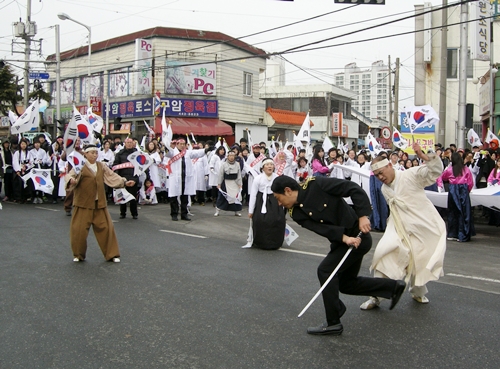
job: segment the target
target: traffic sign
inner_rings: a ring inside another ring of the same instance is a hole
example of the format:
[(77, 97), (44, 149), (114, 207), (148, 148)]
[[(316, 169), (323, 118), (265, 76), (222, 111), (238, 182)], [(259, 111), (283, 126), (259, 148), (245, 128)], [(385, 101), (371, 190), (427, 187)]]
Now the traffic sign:
[(386, 140), (391, 138), (391, 131), (389, 127), (383, 127), (381, 131), (381, 135), (385, 140), (386, 138)]
[(41, 72), (30, 72), (29, 75), (29, 79), (49, 79), (49, 73)]

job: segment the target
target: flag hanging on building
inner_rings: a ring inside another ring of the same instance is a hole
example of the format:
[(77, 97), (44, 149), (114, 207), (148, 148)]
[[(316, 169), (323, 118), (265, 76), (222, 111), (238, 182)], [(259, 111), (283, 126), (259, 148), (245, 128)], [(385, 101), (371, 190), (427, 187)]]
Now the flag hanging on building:
[(11, 134), (17, 134), (31, 131), (31, 130), (35, 131), (38, 130), (40, 122), (39, 104), (39, 100), (37, 99), (31, 103), (31, 104), (26, 110), (20, 117), (16, 119), (15, 123), (11, 127)]

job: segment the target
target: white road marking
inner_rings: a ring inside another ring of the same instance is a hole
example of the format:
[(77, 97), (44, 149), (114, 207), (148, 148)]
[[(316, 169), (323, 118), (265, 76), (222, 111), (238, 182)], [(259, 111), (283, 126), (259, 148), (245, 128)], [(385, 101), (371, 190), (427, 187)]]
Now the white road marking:
[(192, 237), (198, 238), (202, 238), (204, 239), (209, 237), (197, 235), (191, 234), (180, 232), (173, 231), (167, 230), (160, 230), (160, 232), (172, 233), (175, 234), (187, 236)]
[(489, 282), (500, 283), (500, 280), (499, 280), (488, 278), (473, 276), (467, 276), (459, 274), (452, 273), (448, 273), (445, 275), (450, 276), (464, 278), (476, 280), (485, 281)]
[(48, 208), (40, 207), (34, 207), (38, 209), (39, 209), (52, 211), (57, 212), (61, 211), (60, 210)]
[(324, 254), (320, 254), (316, 253), (308, 252), (297, 250), (285, 249), (281, 248), (278, 250), (288, 252), (301, 254), (315, 256), (322, 257), (326, 257), (326, 255)]

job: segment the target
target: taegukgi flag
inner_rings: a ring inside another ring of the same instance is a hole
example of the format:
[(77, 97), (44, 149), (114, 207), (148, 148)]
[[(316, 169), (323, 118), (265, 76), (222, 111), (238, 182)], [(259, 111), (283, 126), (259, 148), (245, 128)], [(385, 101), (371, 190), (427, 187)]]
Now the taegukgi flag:
[(415, 106), (406, 111), (406, 115), (410, 129), (410, 132), (413, 133), (417, 129), (424, 126), (429, 125), (429, 126), (436, 125), (439, 121), (439, 117), (433, 108), (429, 105), (422, 106)]
[(286, 223), (285, 230), (285, 237), (284, 239), (288, 246), (290, 246), (294, 240), (295, 240), (300, 236), (287, 224)]
[(117, 188), (119, 189), (113, 189), (113, 198), (115, 203), (118, 204), (124, 204), (130, 201), (135, 199), (135, 197), (130, 194), (126, 189), (122, 188)]
[(39, 126), (40, 121), (39, 104), (39, 100), (37, 99), (31, 103), (31, 104), (26, 110), (20, 117), (16, 119), (15, 123), (11, 127), (11, 133), (14, 134), (28, 132), (32, 130), (37, 130)]
[(50, 169), (32, 169), (30, 173), (31, 178), (34, 184), (35, 191), (41, 191), (49, 194), (53, 194), (54, 186), (51, 178)]
[(406, 149), (408, 147), (408, 143), (407, 141), (395, 127), (394, 126), (393, 131), (392, 138), (393, 144), (397, 147), (402, 150)]
[(150, 156), (146, 153), (140, 151), (136, 151), (127, 156), (127, 160), (133, 165), (134, 169), (134, 176), (136, 175), (138, 176), (145, 172), (153, 162), (153, 161)]
[(73, 166), (75, 173), (78, 175), (81, 171), (85, 163), (85, 159), (83, 155), (78, 152), (79, 151), (74, 150), (68, 156), (68, 163)]
[(472, 127), (468, 132), (467, 135), (467, 140), (472, 147), (476, 146), (478, 147), (482, 145), (482, 143), (479, 137)]

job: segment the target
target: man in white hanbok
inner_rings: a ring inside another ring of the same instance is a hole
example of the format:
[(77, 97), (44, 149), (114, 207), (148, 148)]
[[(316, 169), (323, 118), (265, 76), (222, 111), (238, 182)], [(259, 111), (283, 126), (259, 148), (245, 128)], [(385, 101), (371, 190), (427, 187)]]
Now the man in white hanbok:
[[(192, 159), (195, 171), (195, 180), (196, 200), (200, 205), (205, 206), (205, 197), (207, 186), (207, 181), (209, 173), (209, 167), (207, 158), (207, 154), (199, 158)], [(193, 145), (193, 149), (200, 149), (199, 145)]]
[(206, 153), (206, 149), (186, 150), (186, 141), (183, 139), (178, 139), (176, 148), (166, 147), (168, 150), (164, 156), (170, 158), (168, 166), (170, 170), (168, 185), (168, 190), (170, 201), (172, 220), (177, 221), (179, 212), (179, 204), (176, 197), (180, 196), (181, 207), (180, 207), (181, 219), (187, 221), (191, 220), (188, 215), (188, 196), (195, 195), (195, 173), (192, 159), (204, 157)]
[[(444, 257), (446, 248), (446, 229), (444, 221), (426, 195), (423, 188), (433, 184), (442, 172), (443, 168), (442, 162), (438, 156), (431, 154), (425, 155), (418, 144), (414, 144), (413, 148), (417, 156), (426, 164), (403, 171), (396, 171), (389, 161), (381, 157), (377, 157), (372, 163), (371, 169), (376, 177), (383, 182), (382, 192), (390, 208), (390, 215), (385, 232), (378, 244), (375, 251), (370, 269), (375, 271), (375, 276), (399, 279), (405, 278), (410, 284), (410, 292), (413, 299), (421, 303), (428, 303), (429, 299), (425, 295), (428, 291), (426, 285), (429, 281), (437, 280), (444, 275), (443, 268)], [(361, 305), (361, 309), (368, 310), (378, 306), (380, 302), (378, 298), (372, 297)]]

